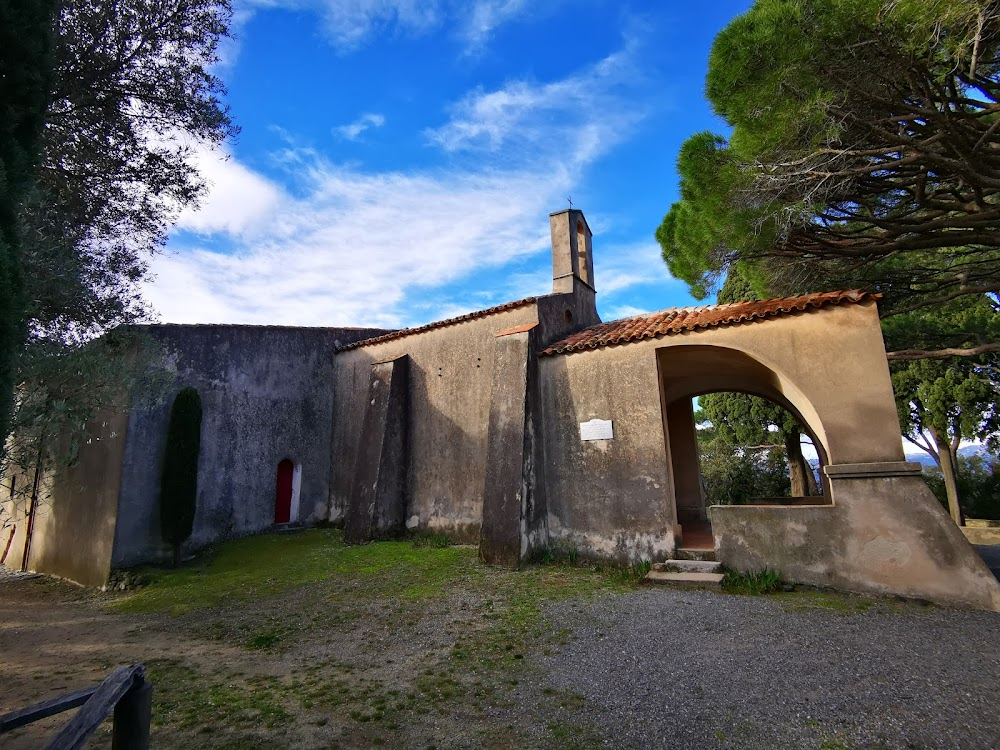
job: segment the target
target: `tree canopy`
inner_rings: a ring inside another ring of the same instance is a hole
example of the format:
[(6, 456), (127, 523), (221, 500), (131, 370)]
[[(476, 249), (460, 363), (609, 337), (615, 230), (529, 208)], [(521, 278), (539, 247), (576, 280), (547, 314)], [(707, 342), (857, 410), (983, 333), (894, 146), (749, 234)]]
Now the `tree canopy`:
[(20, 220), (21, 208), (32, 187), (36, 167), (40, 159), (43, 124), (52, 77), (54, 0), (0, 0), (0, 144), (0, 445), (8, 431), (17, 360), (23, 338), (22, 314), (24, 305), (22, 262), (23, 229)]
[[(1000, 291), (1000, 4), (983, 0), (757, 0), (750, 11), (734, 20), (714, 41), (706, 89), (715, 111), (733, 128), (729, 137), (706, 132), (692, 136), (680, 151), (681, 200), (673, 205), (656, 234), (672, 273), (688, 282), (697, 296), (706, 297), (731, 265), (740, 264), (760, 293), (775, 294), (859, 286), (886, 294), (880, 307), (886, 317), (961, 297)], [(971, 347), (948, 334), (932, 346)]]
[(207, 185), (190, 160), (198, 143), (211, 148), (237, 132), (223, 101), (224, 85), (211, 69), (218, 60), (218, 40), (227, 34), (231, 12), (228, 0), (84, 0), (62, 5), (56, 23), (55, 78), (48, 106), (36, 192), (21, 208), (30, 236), (23, 261), (28, 289), (27, 317), (33, 337), (77, 343), (118, 325), (145, 319), (148, 315), (138, 291), (150, 253), (158, 249), (182, 208), (197, 204)]
[(1000, 443), (1000, 409), (997, 405), (997, 390), (994, 373), (995, 363), (978, 359), (952, 358), (914, 361), (893, 366), (892, 378), (901, 427), (905, 436), (932, 456), (941, 469), (950, 512), (957, 523), (962, 524), (960, 497), (958, 451), (963, 440), (984, 441), (994, 453)]
[[(223, 101), (224, 85), (214, 72), (220, 39), (228, 34), (231, 11), (229, 0), (83, 0), (59, 5), (51, 23), (53, 73), (47, 87), (36, 79), (47, 103), (37, 144), (37, 169), (27, 191), (18, 197), (16, 219), (23, 232), (17, 267), (24, 289), (16, 316), (21, 321), (13, 424), (30, 440), (54, 447), (45, 437), (55, 429), (77, 431), (104, 406), (118, 405), (133, 390), (147, 344), (136, 341), (134, 324), (153, 318), (140, 293), (150, 255), (161, 247), (181, 210), (196, 205), (207, 187), (191, 160), (196, 148), (212, 148), (238, 132)], [(102, 346), (91, 346), (91, 341), (116, 331)], [(87, 392), (79, 384), (89, 379), (93, 387)]]

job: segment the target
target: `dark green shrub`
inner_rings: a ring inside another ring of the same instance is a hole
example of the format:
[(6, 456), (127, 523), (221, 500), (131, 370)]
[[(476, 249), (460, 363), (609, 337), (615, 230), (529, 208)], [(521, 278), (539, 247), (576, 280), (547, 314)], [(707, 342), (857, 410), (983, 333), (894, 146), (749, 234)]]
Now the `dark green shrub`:
[(161, 531), (164, 541), (173, 547), (175, 565), (179, 560), (182, 545), (192, 532), (196, 505), (198, 463), (202, 412), (200, 396), (194, 387), (186, 387), (177, 394), (171, 409), (166, 438), (166, 446), (160, 484), (160, 509)]
[(778, 590), (782, 584), (780, 576), (776, 571), (765, 568), (758, 571), (740, 572), (726, 569), (720, 586), (728, 593), (748, 595), (764, 595)]

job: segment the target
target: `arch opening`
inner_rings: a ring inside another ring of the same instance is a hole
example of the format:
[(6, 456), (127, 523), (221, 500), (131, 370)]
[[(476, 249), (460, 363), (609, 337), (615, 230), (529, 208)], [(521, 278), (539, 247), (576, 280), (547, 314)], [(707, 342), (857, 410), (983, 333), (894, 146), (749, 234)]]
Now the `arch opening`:
[(700, 475), (700, 487), (706, 506), (740, 504), (828, 504), (822, 482), (822, 455), (807, 427), (788, 410), (771, 400), (741, 392), (714, 392), (693, 399)]
[[(663, 348), (657, 351), (661, 385), (661, 399), (668, 460), (673, 478), (673, 499), (676, 522), (675, 533), (680, 535), (680, 546), (715, 547), (707, 508), (714, 504), (830, 504), (831, 493), (820, 468), (828, 462), (822, 427), (814, 408), (788, 379), (742, 351), (717, 346), (683, 345)], [(713, 427), (708, 413), (694, 411), (703, 397), (719, 425)], [(709, 444), (720, 437), (728, 439)]]
[(588, 263), (586, 230), (582, 221), (577, 221), (577, 259), (578, 271), (580, 279), (586, 283), (592, 285), (589, 272)]
[(276, 483), (274, 523), (278, 525), (294, 523), (298, 520), (301, 482), (301, 465), (288, 457), (278, 463), (276, 474)]

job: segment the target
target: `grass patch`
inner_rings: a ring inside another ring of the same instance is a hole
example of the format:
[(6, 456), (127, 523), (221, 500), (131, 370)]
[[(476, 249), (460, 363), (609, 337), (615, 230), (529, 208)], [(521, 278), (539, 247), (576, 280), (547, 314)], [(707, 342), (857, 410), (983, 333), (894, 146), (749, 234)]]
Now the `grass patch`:
[[(800, 590), (795, 592), (781, 595), (782, 605), (786, 611), (820, 611), (847, 616), (864, 613), (880, 602), (874, 599), (836, 592), (816, 590)], [(881, 603), (886, 606), (890, 606), (894, 603), (884, 599)]]
[(146, 660), (149, 679), (155, 684), (156, 696), (153, 702), (152, 724), (154, 732), (168, 730), (188, 730), (203, 734), (216, 733), (221, 735), (210, 742), (206, 740), (178, 745), (171, 742), (172, 747), (227, 744), (233, 746), (255, 746), (261, 732), (274, 733), (291, 722), (292, 716), (286, 708), (279, 692), (264, 684), (256, 684), (238, 677), (205, 677), (175, 659)]
[(413, 546), (419, 548), (424, 547), (445, 548), (451, 545), (451, 540), (447, 535), (442, 533), (414, 532), (410, 537)]
[(742, 572), (726, 569), (721, 583), (722, 589), (728, 593), (754, 596), (765, 595), (779, 590), (782, 584), (780, 576), (776, 571), (765, 568), (759, 571)]
[(406, 542), (382, 542), (349, 547), (342, 542), (342, 531), (331, 529), (313, 529), (296, 535), (262, 535), (224, 543), (201, 558), (176, 568), (154, 567), (141, 569), (140, 573), (147, 582), (146, 587), (115, 599), (108, 606), (122, 612), (163, 612), (180, 615), (195, 609), (249, 601), (278, 594), (291, 588), (348, 576), (360, 584), (357, 594), (371, 596), (388, 595), (417, 599), (441, 595), (445, 584), (476, 574), (474, 549), (455, 547), (417, 548)]

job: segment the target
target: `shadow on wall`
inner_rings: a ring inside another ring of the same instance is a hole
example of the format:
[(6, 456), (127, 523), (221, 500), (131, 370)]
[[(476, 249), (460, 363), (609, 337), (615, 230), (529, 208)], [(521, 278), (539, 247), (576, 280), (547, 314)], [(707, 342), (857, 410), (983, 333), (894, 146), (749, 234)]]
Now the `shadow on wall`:
[[(478, 544), (481, 525), (487, 448), (488, 404), (486, 414), (480, 414), (476, 399), (462, 398), (463, 383), (460, 372), (446, 372), (444, 368), (421, 369), (411, 357), (408, 367), (409, 382), (406, 499), (406, 529), (447, 534), (454, 542)], [(353, 484), (360, 442), (359, 430), (345, 430), (353, 439), (353, 445), (344, 445), (339, 438), (334, 450), (331, 506), (331, 521), (342, 522)], [(433, 405), (428, 380), (451, 378), (455, 385), (445, 394), (434, 392), (435, 398), (443, 399), (456, 408), (477, 410), (467, 416), (468, 423), (483, 424), (482, 434), (464, 428), (452, 417)], [(349, 424), (362, 424), (366, 399), (359, 398), (337, 415)]]

